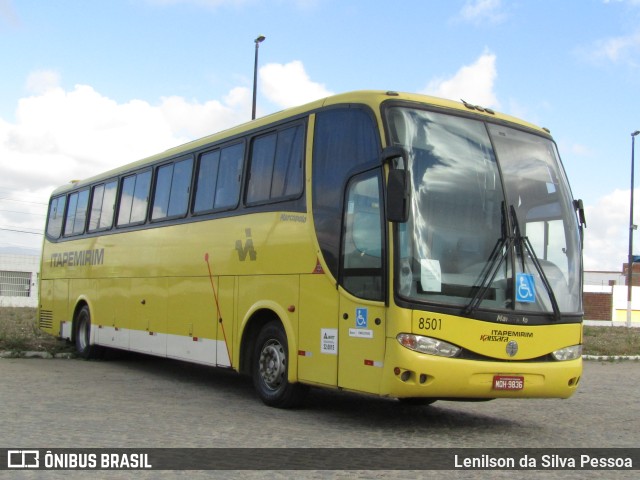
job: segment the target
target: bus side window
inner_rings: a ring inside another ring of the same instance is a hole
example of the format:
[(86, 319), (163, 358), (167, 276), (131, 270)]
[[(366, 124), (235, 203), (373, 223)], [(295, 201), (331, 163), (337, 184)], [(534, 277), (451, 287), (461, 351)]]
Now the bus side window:
[(145, 221), (149, 195), (149, 190), (151, 178), (151, 171), (145, 171), (145, 172), (134, 174), (124, 178), (120, 198), (120, 205), (118, 215), (117, 225), (120, 226), (136, 223), (141, 223)]
[(366, 110), (358, 108), (333, 108), (316, 114), (314, 138), (312, 195), (314, 222), (317, 238), (324, 258), (333, 276), (338, 277), (340, 243), (337, 232), (342, 221), (343, 212), (344, 190), (348, 179), (353, 173), (367, 169), (379, 164), (380, 147), (376, 124), (373, 116)]
[(178, 162), (159, 167), (157, 172), (154, 201), (152, 211), (152, 220), (157, 220), (169, 217), (175, 217), (184, 216), (187, 212), (193, 162), (192, 157)]
[(271, 193), (271, 181), (273, 173), (273, 169), (277, 137), (276, 133), (274, 133), (254, 139), (252, 147), (246, 200), (248, 204), (256, 203), (269, 200)]
[(93, 191), (88, 230), (90, 232), (111, 228), (113, 220), (115, 205), (117, 186), (117, 181), (113, 181), (108, 183), (94, 186)]
[(59, 238), (62, 232), (63, 220), (66, 203), (66, 196), (63, 195), (52, 200), (50, 205), (46, 233), (51, 238)]
[(220, 163), (222, 167), (218, 175), (218, 182), (215, 190), (214, 209), (227, 209), (236, 207), (238, 203), (239, 199), (242, 170), (244, 155), (244, 143), (240, 143), (222, 149)]
[(199, 168), (197, 176), (195, 197), (193, 210), (195, 214), (214, 210), (232, 209), (238, 205), (244, 153), (244, 143), (239, 143), (205, 153), (200, 157)]
[(272, 182), (271, 193), (272, 198), (295, 196), (302, 193), (303, 179), (303, 141), (304, 133), (301, 124), (279, 132)]
[(254, 139), (252, 147), (246, 198), (247, 204), (252, 204), (270, 201), (276, 201), (297, 196), (302, 193), (303, 179), (303, 144), (304, 130), (302, 125), (296, 125)]
[(342, 265), (342, 282), (346, 290), (359, 297), (372, 300), (383, 300), (383, 279), (382, 242), (383, 234), (380, 195), (380, 177), (376, 174), (366, 173), (355, 178), (348, 186), (345, 210)]
[(82, 191), (73, 193), (69, 196), (69, 204), (64, 231), (64, 235), (67, 236), (78, 235), (84, 233), (84, 228), (86, 219), (89, 190), (87, 189)]
[(199, 213), (213, 209), (220, 159), (220, 150), (215, 150), (201, 155), (199, 165), (194, 206), (194, 212)]

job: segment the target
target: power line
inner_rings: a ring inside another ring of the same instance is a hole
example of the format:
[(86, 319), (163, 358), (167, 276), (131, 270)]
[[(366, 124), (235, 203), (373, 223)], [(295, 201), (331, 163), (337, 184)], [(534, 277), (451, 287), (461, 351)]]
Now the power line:
[(33, 204), (46, 206), (47, 204), (48, 203), (40, 202), (28, 201), (24, 200), (20, 200), (4, 197), (0, 197), (0, 200), (10, 201), (15, 202)]
[[(24, 199), (28, 201), (36, 202), (43, 199), (43, 196), (38, 194), (33, 194), (25, 193), (24, 189), (19, 190), (14, 188), (12, 189), (0, 187), (0, 196), (12, 198), (20, 198)], [(48, 200), (49, 196), (47, 194), (45, 200)]]
[(36, 235), (38, 235), (42, 236), (43, 234), (44, 233), (36, 232), (32, 232), (23, 230), (4, 228), (0, 228), (0, 231), (5, 231), (21, 233)]
[(46, 217), (46, 214), (40, 213), (35, 213), (20, 211), (6, 210), (0, 209), (0, 212), (9, 213), (24, 214), (29, 215)]

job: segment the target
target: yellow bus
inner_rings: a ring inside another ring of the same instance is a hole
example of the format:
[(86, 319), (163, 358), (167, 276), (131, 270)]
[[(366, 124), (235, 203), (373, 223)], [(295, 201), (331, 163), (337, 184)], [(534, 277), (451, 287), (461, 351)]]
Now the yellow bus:
[(74, 342), (81, 357), (92, 358), (108, 347), (231, 369), (251, 376), (258, 395), (268, 406), (289, 407), (299, 404), (310, 386), (342, 389), (427, 404), (439, 399), (460, 400), (537, 397), (567, 398), (577, 389), (582, 369), (582, 207), (572, 196), (555, 144), (547, 130), (479, 106), (412, 94), (368, 90), (334, 96), (247, 123), (54, 191), (50, 200), (42, 258), (38, 320), (40, 329)]

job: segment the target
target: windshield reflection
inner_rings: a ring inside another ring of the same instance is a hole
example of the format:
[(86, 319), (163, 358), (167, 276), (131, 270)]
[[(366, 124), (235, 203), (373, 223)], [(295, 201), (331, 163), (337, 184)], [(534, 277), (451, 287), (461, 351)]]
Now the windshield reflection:
[[(578, 312), (581, 308), (580, 251), (577, 226), (567, 183), (559, 163), (554, 144), (547, 139), (512, 129), (475, 120), (415, 109), (396, 107), (386, 111), (393, 143), (404, 147), (408, 153), (408, 170), (411, 180), (412, 192), (409, 222), (398, 225), (399, 252), (398, 283), (400, 295), (413, 300), (466, 307), (467, 314), (471, 308), (549, 312)], [(531, 295), (518, 294), (527, 290)]]

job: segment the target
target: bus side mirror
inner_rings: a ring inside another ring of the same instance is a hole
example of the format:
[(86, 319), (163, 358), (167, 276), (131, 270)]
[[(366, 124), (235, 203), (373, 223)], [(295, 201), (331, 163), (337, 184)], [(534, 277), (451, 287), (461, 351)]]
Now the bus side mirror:
[(383, 163), (390, 162), (390, 168), (387, 183), (386, 210), (387, 216), (387, 220), (392, 222), (403, 223), (407, 222), (409, 215), (410, 192), (407, 168), (407, 155), (405, 150), (400, 147), (388, 147), (383, 150), (382, 159)]

